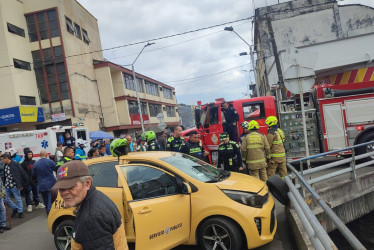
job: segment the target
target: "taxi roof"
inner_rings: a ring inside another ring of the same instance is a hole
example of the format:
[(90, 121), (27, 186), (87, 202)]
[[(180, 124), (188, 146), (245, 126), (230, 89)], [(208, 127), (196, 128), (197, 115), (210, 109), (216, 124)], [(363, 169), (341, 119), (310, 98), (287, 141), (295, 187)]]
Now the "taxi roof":
[(159, 159), (165, 157), (173, 156), (177, 154), (176, 152), (162, 151), (147, 151), (145, 152), (131, 152), (126, 155), (120, 157), (121, 160), (136, 159), (142, 159), (146, 158), (153, 159)]
[[(131, 152), (126, 155), (121, 156), (119, 159), (119, 164), (124, 164), (127, 162), (125, 161), (133, 160), (140, 161), (138, 160), (143, 160), (151, 162), (159, 161), (161, 159), (159, 158), (174, 156), (181, 153), (165, 151), (152, 151), (150, 152)], [(85, 160), (84, 162), (89, 166), (93, 164), (105, 162), (118, 161), (118, 158), (110, 155), (106, 155), (108, 156), (94, 158)]]

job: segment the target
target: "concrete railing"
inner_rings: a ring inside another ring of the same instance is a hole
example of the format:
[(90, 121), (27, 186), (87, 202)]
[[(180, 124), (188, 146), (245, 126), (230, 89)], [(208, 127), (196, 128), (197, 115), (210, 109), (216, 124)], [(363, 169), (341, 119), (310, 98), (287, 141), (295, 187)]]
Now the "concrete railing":
[[(310, 208), (304, 200), (305, 194), (305, 190), (309, 192), (311, 196), (331, 220), (349, 243), (354, 249), (366, 249), (362, 244), (352, 233), (346, 226), (343, 221), (339, 218), (325, 201), (318, 194), (311, 185), (312, 184), (338, 176), (351, 171), (350, 179), (356, 179), (356, 170), (370, 165), (374, 164), (374, 151), (357, 156), (355, 154), (355, 149), (359, 147), (369, 146), (373, 145), (374, 141), (365, 143), (342, 149), (324, 153), (292, 161), (287, 163), (287, 167), (292, 171), (292, 175), (284, 177), (289, 190), (288, 196), (291, 204), (295, 210), (303, 225), (305, 230), (309, 237), (313, 246), (317, 249), (338, 249), (335, 245)], [(309, 160), (332, 154), (336, 154), (348, 150), (352, 150), (352, 157), (323, 165), (303, 171), (303, 163)], [(343, 169), (314, 178), (306, 180), (303, 176), (307, 175), (338, 166), (342, 166), (349, 163), (349, 166), (345, 169)], [(300, 172), (295, 169), (290, 163), (300, 163)], [(369, 157), (370, 160), (357, 165), (356, 160), (364, 159)], [(293, 179), (297, 179), (298, 184), (295, 185)]]

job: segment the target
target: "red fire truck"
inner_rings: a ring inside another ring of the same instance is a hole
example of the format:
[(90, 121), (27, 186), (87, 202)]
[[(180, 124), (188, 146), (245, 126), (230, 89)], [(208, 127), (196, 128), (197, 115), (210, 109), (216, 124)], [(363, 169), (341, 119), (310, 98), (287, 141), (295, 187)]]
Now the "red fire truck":
[[(374, 140), (374, 81), (332, 86), (328, 85), (318, 86), (309, 93), (304, 94), (304, 103), (309, 150), (310, 155), (343, 148), (357, 144)], [(243, 131), (239, 124), (244, 121), (256, 120), (260, 126), (260, 132), (267, 134), (267, 127), (264, 122), (267, 116), (277, 116), (281, 127), (286, 137), (285, 146), (288, 158), (298, 158), (306, 155), (300, 99), (296, 96), (288, 100), (280, 101), (277, 109), (277, 102), (273, 96), (258, 97), (231, 101), (228, 103), (237, 110), (240, 118), (237, 128), (239, 136)], [(183, 134), (186, 138), (191, 130), (198, 130), (201, 135), (201, 140), (206, 149), (210, 151), (211, 161), (216, 162), (218, 156), (217, 151), (219, 144), (219, 134), (223, 132), (224, 117), (221, 109), (222, 99), (217, 99), (215, 102), (198, 106), (195, 110), (196, 128), (185, 130)], [(358, 151), (362, 153), (374, 150), (371, 145)], [(345, 154), (351, 154), (348, 150)]]

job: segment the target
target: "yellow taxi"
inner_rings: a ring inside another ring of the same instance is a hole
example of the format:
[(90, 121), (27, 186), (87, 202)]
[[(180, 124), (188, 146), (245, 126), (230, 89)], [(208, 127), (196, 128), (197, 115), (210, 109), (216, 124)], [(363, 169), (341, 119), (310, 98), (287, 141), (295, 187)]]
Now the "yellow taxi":
[[(113, 157), (103, 157), (84, 161), (88, 166), (94, 185), (116, 203), (124, 221), (126, 234), (129, 242), (134, 242), (137, 250), (152, 249), (170, 249), (181, 244), (190, 245), (198, 245), (205, 249), (227, 249), (236, 250), (245, 247), (249, 249), (258, 247), (272, 241), (277, 228), (274, 201), (265, 183), (248, 175), (220, 170), (215, 167), (188, 155), (172, 152), (133, 152), (119, 158)], [(48, 224), (49, 230), (54, 236), (56, 249), (69, 249), (71, 236), (74, 229), (74, 218), (73, 209), (64, 209), (62, 198), (58, 195), (52, 204), (52, 208), (48, 217)]]

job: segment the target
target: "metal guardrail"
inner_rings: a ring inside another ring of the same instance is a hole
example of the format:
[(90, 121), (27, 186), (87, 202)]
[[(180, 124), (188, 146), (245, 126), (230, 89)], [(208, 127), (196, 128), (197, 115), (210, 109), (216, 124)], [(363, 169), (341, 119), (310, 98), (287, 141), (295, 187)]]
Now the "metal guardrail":
[[(286, 176), (285, 180), (290, 192), (288, 194), (291, 203), (299, 217), (313, 245), (317, 249), (338, 249), (335, 245), (310, 208), (304, 200), (304, 188), (310, 193), (312, 197), (320, 206), (349, 243), (354, 249), (366, 249), (362, 244), (352, 233), (340, 219), (319, 195), (314, 189), (311, 184), (335, 177), (345, 173), (351, 172), (350, 179), (356, 179), (356, 170), (370, 165), (374, 164), (374, 151), (357, 156), (356, 157), (354, 149), (365, 146), (372, 145), (374, 141), (372, 142), (368, 142), (349, 147), (304, 158), (288, 162), (287, 166), (292, 172), (292, 178), (296, 177), (299, 183), (296, 186), (292, 181), (291, 176)], [(303, 171), (303, 162), (323, 156), (334, 154), (352, 149), (352, 157), (341, 160)], [(341, 165), (350, 163), (349, 167), (318, 177), (306, 180), (304, 176)], [(368, 157), (373, 157), (372, 160), (356, 165), (356, 160), (367, 158)], [(299, 161), (301, 168), (299, 173), (290, 163), (298, 163)]]

